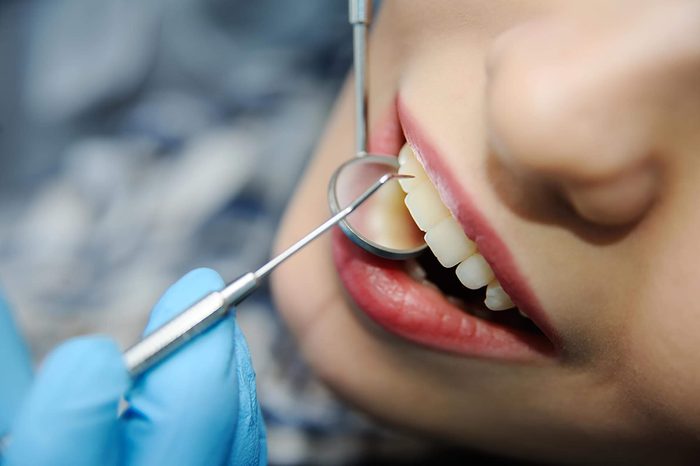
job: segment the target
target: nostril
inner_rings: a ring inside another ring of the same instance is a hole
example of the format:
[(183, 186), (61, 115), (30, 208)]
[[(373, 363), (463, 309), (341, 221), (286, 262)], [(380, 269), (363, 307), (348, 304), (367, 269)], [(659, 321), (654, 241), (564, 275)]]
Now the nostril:
[(560, 187), (579, 216), (590, 222), (607, 226), (623, 226), (638, 220), (649, 210), (657, 196), (659, 183), (659, 171), (651, 163), (607, 180), (593, 183), (566, 183)]
[(651, 95), (642, 87), (630, 82), (628, 73), (618, 68), (615, 54), (608, 57), (604, 48), (593, 47), (584, 30), (573, 28), (562, 28), (560, 23), (551, 21), (535, 23), (506, 33), (496, 41), (487, 62), (486, 124), (492, 151), (506, 169), (529, 183), (538, 183), (556, 187), (580, 217), (595, 224), (610, 226), (626, 225), (640, 218), (652, 205), (658, 193), (659, 169), (649, 148), (654, 146), (655, 117), (644, 97)]

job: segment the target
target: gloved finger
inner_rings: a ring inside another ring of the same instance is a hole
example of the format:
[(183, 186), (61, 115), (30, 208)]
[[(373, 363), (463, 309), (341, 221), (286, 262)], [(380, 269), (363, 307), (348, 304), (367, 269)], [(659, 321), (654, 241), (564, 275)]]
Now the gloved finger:
[(119, 434), (117, 413), (119, 400), (129, 384), (129, 376), (123, 362), (121, 353), (113, 341), (104, 337), (85, 337), (72, 340), (62, 345), (47, 357), (13, 425), (11, 439), (6, 451), (5, 466), (23, 465), (76, 466), (116, 465), (119, 459)]
[(239, 327), (236, 326), (235, 348), (236, 368), (238, 375), (238, 402), (239, 412), (237, 418), (237, 424), (229, 464), (234, 465), (267, 465), (267, 448), (265, 427), (256, 391), (255, 374), (246, 341)]
[[(238, 399), (234, 349), (235, 325), (232, 317), (228, 317), (192, 341), (138, 379), (127, 396), (130, 405), (123, 416), (126, 465), (166, 464), (171, 465), (221, 465), (228, 455), (236, 424)], [(189, 273), (169, 289), (154, 308), (147, 332), (157, 327), (212, 291), (221, 289), (225, 283), (217, 273), (208, 269), (199, 269)]]
[(4, 298), (0, 295), (0, 365), (3, 371), (3, 380), (0, 384), (0, 437), (6, 435), (14, 418), (23, 398), (29, 390), (32, 375), (30, 358), (29, 353), (17, 329), (8, 305)]

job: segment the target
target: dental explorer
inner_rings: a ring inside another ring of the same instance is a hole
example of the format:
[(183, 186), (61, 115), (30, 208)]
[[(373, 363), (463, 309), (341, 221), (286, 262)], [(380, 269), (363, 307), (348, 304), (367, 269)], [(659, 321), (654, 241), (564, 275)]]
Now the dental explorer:
[(125, 351), (123, 356), (128, 370), (132, 377), (138, 376), (191, 339), (205, 331), (227, 315), (231, 307), (238, 304), (251, 294), (271, 271), (350, 214), (390, 180), (401, 178), (410, 178), (410, 175), (401, 175), (394, 173), (385, 173), (352, 202), (287, 249), (253, 272), (247, 273), (225, 286), (222, 290), (212, 292), (169, 321), (146, 336), (140, 341)]

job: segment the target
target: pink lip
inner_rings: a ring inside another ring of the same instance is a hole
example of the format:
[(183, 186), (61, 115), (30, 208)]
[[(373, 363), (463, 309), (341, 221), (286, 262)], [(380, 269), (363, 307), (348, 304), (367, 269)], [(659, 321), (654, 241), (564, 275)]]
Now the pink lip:
[[(498, 324), (467, 314), (451, 303), (438, 291), (411, 278), (404, 269), (402, 263), (378, 258), (362, 250), (347, 239), (340, 231), (335, 230), (332, 237), (334, 260), (342, 283), (357, 306), (374, 321), (389, 332), (414, 342), (435, 349), (468, 356), (487, 357), (510, 360), (531, 360), (553, 355), (552, 343), (543, 337)], [(504, 244), (474, 206), (469, 197), (453, 177), (433, 146), (422, 132), (404, 104), (397, 100), (397, 106), (371, 136), (370, 151), (380, 153), (397, 153), (402, 142), (400, 131), (402, 125), (406, 137), (416, 149), (430, 177), (438, 186), (451, 211), (455, 214), (469, 236), (475, 239), (481, 251), (494, 268), (494, 272), (504, 288), (514, 300), (550, 338), (553, 333), (545, 321), (535, 296), (527, 286)]]

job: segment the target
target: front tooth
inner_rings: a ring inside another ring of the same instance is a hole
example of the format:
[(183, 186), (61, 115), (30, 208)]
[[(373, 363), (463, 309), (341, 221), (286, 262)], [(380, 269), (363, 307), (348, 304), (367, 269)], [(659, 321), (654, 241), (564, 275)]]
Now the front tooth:
[(494, 276), (492, 269), (481, 254), (475, 253), (458, 265), (456, 272), (458, 278), (465, 287), (472, 289), (478, 289), (486, 285), (493, 280)]
[(485, 304), (490, 310), (495, 311), (507, 310), (514, 307), (513, 302), (503, 289), (498, 281), (494, 280), (488, 284), (486, 291)]
[(449, 212), (442, 202), (436, 189), (429, 181), (425, 181), (413, 188), (411, 192), (407, 194), (404, 201), (416, 224), (421, 230), (425, 232), (442, 220), (450, 216)]
[(398, 156), (399, 166), (398, 174), (412, 175), (414, 178), (406, 178), (398, 179), (399, 183), (404, 191), (407, 193), (424, 181), (428, 181), (427, 176), (422, 166), (415, 155), (415, 153), (409, 144), (407, 142), (401, 149)]
[(476, 252), (476, 244), (465, 235), (461, 227), (454, 218), (450, 216), (444, 219), (428, 230), (424, 237), (425, 241), (442, 266), (446, 268), (450, 268), (458, 264)]

